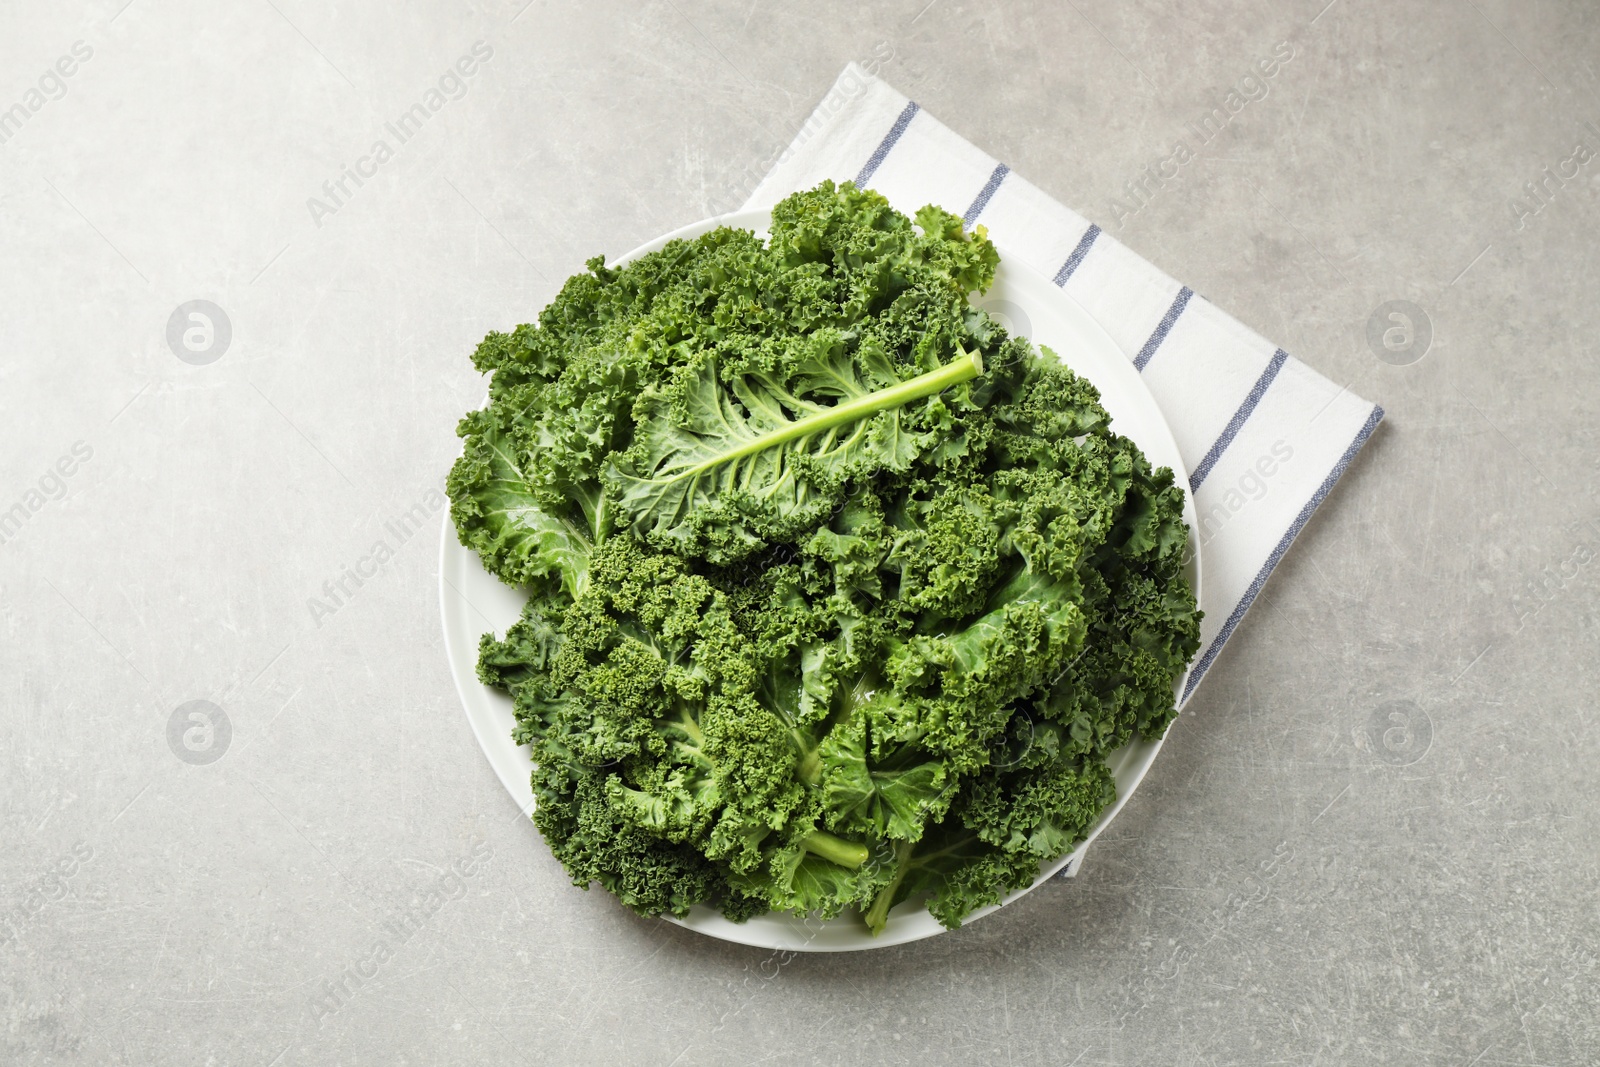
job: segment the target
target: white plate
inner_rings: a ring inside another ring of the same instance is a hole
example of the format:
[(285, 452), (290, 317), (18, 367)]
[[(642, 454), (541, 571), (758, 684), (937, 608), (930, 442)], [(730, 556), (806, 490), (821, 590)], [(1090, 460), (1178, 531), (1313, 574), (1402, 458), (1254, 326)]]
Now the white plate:
[[(993, 288), (974, 300), (1010, 329), (1052, 349), (1078, 373), (1097, 385), (1115, 430), (1137, 443), (1153, 465), (1171, 467), (1180, 486), (1189, 484), (1176, 443), (1156, 403), (1129, 360), (1094, 319), (1055, 285), (1008, 259), (1004, 250)], [(526, 814), (533, 810), (530, 750), (510, 740), (515, 721), (509, 696), (478, 681), (475, 670), (480, 634), (501, 633), (519, 617), (525, 596), (484, 571), (475, 553), (460, 546), (447, 513), (443, 525), (440, 565), (440, 593), (445, 645), (451, 669), (474, 733), (505, 788)], [(924, 909), (907, 901), (891, 912), (884, 931), (874, 938), (853, 914), (829, 921), (772, 913), (737, 925), (706, 906), (696, 907), (678, 924), (721, 939), (766, 948), (794, 951), (844, 951), (891, 946), (941, 933), (945, 929)], [(1138, 740), (1117, 751), (1107, 760), (1117, 783), (1117, 798), (1074, 852), (1044, 865), (1033, 885), (1013, 893), (1000, 904), (977, 910), (964, 920), (971, 922), (1015, 900), (1067, 866), (1076, 863), (1133, 794), (1163, 742)], [(770, 214), (759, 210), (704, 220), (654, 240), (616, 261), (617, 266), (664, 246), (669, 240), (694, 237), (723, 225), (766, 233)], [(1198, 601), (1200, 590), (1198, 544), (1186, 570)], [(1192, 530), (1199, 528), (1191, 495), (1186, 493), (1185, 518)], [(1174, 688), (1176, 700), (1185, 679)]]

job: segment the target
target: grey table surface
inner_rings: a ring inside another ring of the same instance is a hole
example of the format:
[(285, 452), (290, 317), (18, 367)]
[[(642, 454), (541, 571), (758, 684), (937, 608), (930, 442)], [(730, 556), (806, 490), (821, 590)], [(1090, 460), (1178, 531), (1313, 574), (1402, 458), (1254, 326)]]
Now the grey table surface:
[[(112, 0), (4, 2), (0, 77), (0, 398), (0, 685), (0, 1063), (13, 1064), (903, 1063), (1552, 1065), (1600, 1062), (1600, 830), (1594, 791), (1600, 454), (1595, 363), (1600, 13), (1581, 0), (1138, 2), (645, 3)], [(1282, 565), (1180, 721), (1146, 783), (1072, 880), (1051, 882), (1005, 912), (933, 940), (864, 954), (777, 957), (631, 916), (602, 893), (575, 890), (493, 776), (462, 715), (442, 650), (436, 594), (438, 491), (456, 449), (453, 422), (485, 388), (466, 358), (485, 331), (528, 320), (584, 260), (735, 206), (849, 60), (864, 61), (955, 129), (1340, 384), (1385, 405), (1388, 419)], [(1284, 40), (1295, 56), (1217, 138), (1118, 227), (1115, 200)], [(1365, 337), (1369, 315), (1390, 299), (1414, 302), (1432, 327), (1427, 351), (1383, 360)], [(307, 606), (382, 539), (393, 555), (332, 613)], [(327, 190), (382, 137), (399, 147), (336, 198)], [(403, 145), (385, 127), (433, 90), (439, 107)], [(210, 300), (212, 330), (174, 310)], [(405, 514), (429, 514), (421, 534), (394, 534)], [(189, 700), (220, 707), (208, 737)]]

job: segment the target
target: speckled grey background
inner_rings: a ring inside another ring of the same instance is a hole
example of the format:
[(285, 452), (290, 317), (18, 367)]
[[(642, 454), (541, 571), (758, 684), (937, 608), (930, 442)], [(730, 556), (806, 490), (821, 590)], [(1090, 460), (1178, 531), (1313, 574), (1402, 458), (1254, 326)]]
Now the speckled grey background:
[[(251, 0), (5, 1), (0, 142), (0, 518), (0, 836), (0, 1062), (7, 1064), (1236, 1064), (1573, 1065), (1600, 1062), (1600, 833), (1595, 801), (1600, 438), (1597, 434), (1597, 184), (1600, 144), (1600, 13), (1582, 0), (1204, 2), (608, 3)], [(466, 357), (485, 330), (528, 319), (583, 260), (738, 204), (847, 61), (880, 59), (883, 76), (964, 135), (1330, 377), (1387, 407), (1388, 420), (1298, 543), (1183, 716), (1150, 777), (1078, 876), (950, 936), (862, 955), (781, 959), (629, 916), (604, 895), (573, 890), (501, 789), (466, 726), (444, 661), (435, 595), (436, 522), (406, 540), (390, 524), (429, 502), (454, 454), (453, 421), (484, 389)], [(1112, 201), (1281, 40), (1296, 56), (1212, 145), (1119, 228)], [(308, 205), (479, 42), (491, 55), (447, 87), (419, 132), (314, 219)], [(1369, 314), (1387, 300), (1413, 301), (1431, 320), (1431, 350), (1409, 367), (1380, 361), (1364, 338)], [(382, 538), (394, 553), (336, 612), (314, 617), (307, 604)], [(168, 347), (168, 317), (189, 300), (211, 300), (232, 326), (226, 350), (185, 312)]]

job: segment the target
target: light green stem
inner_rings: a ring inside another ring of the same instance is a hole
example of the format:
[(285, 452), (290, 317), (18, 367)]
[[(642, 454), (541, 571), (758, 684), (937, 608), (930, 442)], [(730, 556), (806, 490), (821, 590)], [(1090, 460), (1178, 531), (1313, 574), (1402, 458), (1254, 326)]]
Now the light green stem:
[(869, 910), (865, 914), (864, 921), (874, 936), (880, 934), (884, 928), (895, 895), (908, 870), (908, 861), (914, 847), (912, 842), (900, 842), (895, 847), (895, 873), (891, 882), (880, 891)]
[(973, 350), (934, 370), (894, 386), (873, 392), (808, 416), (762, 435), (737, 449), (675, 474), (674, 480), (690, 477), (726, 463), (734, 462), (753, 454), (842, 425), (858, 421), (881, 411), (893, 409), (975, 378), (984, 373), (981, 352)]
[(808, 785), (815, 785), (820, 782), (822, 765), (819, 748), (803, 749), (797, 772), (799, 778)]
[(860, 867), (869, 857), (869, 851), (865, 846), (839, 838), (824, 831), (813, 831), (804, 839), (803, 846), (806, 851), (848, 868), (854, 869)]

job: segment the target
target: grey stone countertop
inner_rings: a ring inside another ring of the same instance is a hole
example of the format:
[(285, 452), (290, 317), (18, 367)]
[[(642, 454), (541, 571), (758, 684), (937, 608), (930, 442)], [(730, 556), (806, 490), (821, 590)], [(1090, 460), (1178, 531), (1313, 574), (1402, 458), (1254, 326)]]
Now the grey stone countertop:
[[(1600, 1062), (1600, 819), (1596, 819), (1600, 439), (1596, 236), (1600, 234), (1600, 9), (1578, 0), (873, 3), (199, 0), (7, 1), (0, 45), (0, 514), (0, 1020), (0, 1064), (536, 1064), (1585, 1065)], [(879, 952), (777, 958), (628, 914), (603, 892), (575, 890), (493, 775), (465, 721), (444, 657), (436, 592), (441, 480), (456, 452), (455, 420), (484, 394), (467, 356), (486, 331), (530, 320), (581, 262), (736, 206), (849, 60), (868, 63), (945, 123), (1319, 371), (1387, 409), (1388, 419), (1302, 536), (1179, 721), (1145, 783), (1081, 871), (957, 932)], [(1295, 55), (1212, 142), (1118, 223), (1118, 199), (1283, 40)], [(1420, 359), (1380, 359), (1365, 338), (1372, 311), (1395, 299), (1423, 308), (1432, 337)], [(381, 539), (393, 552), (335, 612), (307, 606)], [(433, 91), (439, 106), (403, 140), (385, 126)], [(1409, 710), (1382, 752), (1365, 738), (1390, 703)], [(409, 538), (392, 525), (419, 507), (429, 520)], [(216, 705), (208, 736), (187, 702)]]

